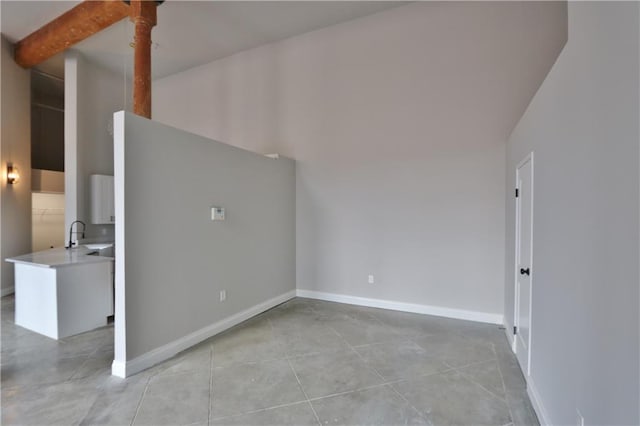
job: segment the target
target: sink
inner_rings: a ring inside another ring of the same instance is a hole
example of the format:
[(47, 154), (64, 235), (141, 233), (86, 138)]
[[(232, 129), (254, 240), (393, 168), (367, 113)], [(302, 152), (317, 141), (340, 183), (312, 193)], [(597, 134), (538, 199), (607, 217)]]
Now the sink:
[(98, 243), (94, 244), (85, 244), (85, 247), (91, 250), (101, 250), (112, 247), (113, 245), (113, 243)]

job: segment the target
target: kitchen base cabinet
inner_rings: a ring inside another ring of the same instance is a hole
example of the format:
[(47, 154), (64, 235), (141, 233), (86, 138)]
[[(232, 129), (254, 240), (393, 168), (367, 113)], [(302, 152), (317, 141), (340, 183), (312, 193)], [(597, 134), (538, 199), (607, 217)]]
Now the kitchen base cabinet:
[(63, 252), (58, 257), (68, 256), (69, 262), (60, 264), (47, 265), (46, 260), (55, 256), (46, 256), (50, 253), (57, 254), (55, 249), (45, 253), (37, 263), (13, 259), (15, 270), (15, 321), (18, 325), (54, 339), (59, 339), (107, 325), (107, 317), (112, 315), (113, 260), (109, 258), (100, 258), (96, 256), (84, 256), (76, 252), (67, 254)]

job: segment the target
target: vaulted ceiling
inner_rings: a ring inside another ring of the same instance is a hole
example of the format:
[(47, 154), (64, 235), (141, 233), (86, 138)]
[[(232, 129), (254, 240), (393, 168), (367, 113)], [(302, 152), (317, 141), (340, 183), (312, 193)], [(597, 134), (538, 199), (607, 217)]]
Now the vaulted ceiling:
[[(397, 1), (196, 1), (168, 0), (158, 8), (158, 26), (153, 29), (153, 78), (164, 77), (244, 50), (377, 12), (407, 3)], [(125, 72), (130, 75), (132, 68), (132, 55), (133, 25), (127, 18), (73, 47), (90, 60), (118, 72)], [(4, 1), (0, 2), (1, 12), (1, 31), (12, 43), (19, 40), (80, 2), (76, 1)], [(60, 74), (61, 56), (57, 56), (43, 66), (53, 73)]]

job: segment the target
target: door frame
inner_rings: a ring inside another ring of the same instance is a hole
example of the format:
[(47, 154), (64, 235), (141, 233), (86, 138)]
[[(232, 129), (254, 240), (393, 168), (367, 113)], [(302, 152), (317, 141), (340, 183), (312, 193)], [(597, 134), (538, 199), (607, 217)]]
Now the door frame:
[[(530, 277), (529, 296), (529, 333), (527, 345), (527, 366), (523, 374), (526, 380), (530, 376), (531, 366), (532, 319), (533, 315), (532, 311), (534, 270), (533, 265), (533, 224), (534, 202), (534, 153), (533, 151), (528, 154), (516, 165), (515, 172), (515, 187), (520, 192), (519, 183), (519, 179), (520, 175), (519, 170), (525, 163), (530, 162), (531, 168), (531, 186), (530, 239), (530, 252), (529, 267), (531, 271)], [(514, 326), (517, 330), (519, 326), (519, 297), (518, 274), (518, 260), (520, 241), (520, 218), (521, 198), (517, 196), (515, 206), (515, 220), (514, 275)], [(513, 352), (517, 353), (517, 337), (514, 333), (513, 344)]]

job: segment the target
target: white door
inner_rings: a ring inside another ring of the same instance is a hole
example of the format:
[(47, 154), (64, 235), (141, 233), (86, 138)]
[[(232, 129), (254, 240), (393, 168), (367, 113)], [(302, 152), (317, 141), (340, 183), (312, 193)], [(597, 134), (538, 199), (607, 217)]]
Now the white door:
[(530, 375), (531, 333), (532, 291), (532, 227), (533, 205), (533, 152), (519, 164), (516, 171), (517, 192), (516, 205), (516, 267), (515, 292), (516, 296), (515, 305), (515, 331), (516, 351), (517, 359), (526, 378)]

